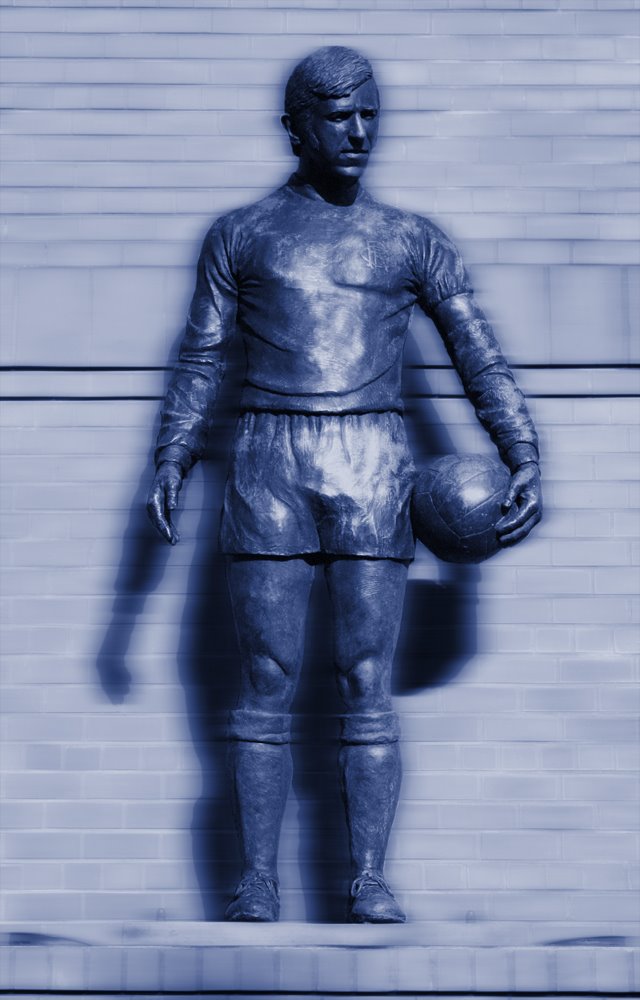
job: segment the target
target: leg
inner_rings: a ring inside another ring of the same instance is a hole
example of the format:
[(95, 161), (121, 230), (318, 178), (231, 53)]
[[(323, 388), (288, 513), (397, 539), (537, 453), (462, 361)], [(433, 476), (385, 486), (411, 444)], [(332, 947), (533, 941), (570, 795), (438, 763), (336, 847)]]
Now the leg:
[(239, 644), (241, 667), (241, 690), (238, 708), (231, 713), (230, 727), (234, 806), (241, 845), (243, 877), (235, 897), (227, 911), (226, 918), (233, 920), (276, 920), (278, 915), (277, 857), (281, 823), (291, 779), (290, 728), (289, 710), (298, 679), (304, 643), (304, 629), (313, 569), (304, 559), (233, 559), (228, 564), (228, 579)]
[(401, 775), (397, 717), (393, 711), (390, 693), (391, 668), (399, 631), (407, 572), (406, 564), (395, 560), (354, 558), (331, 561), (327, 568), (327, 578), (334, 611), (335, 653), (339, 689), (348, 711), (343, 720), (342, 745), (339, 755), (340, 775), (349, 831), (353, 882), (352, 886), (350, 919), (355, 921), (402, 922), (405, 918), (384, 881), (383, 872), (386, 849), (399, 795)]

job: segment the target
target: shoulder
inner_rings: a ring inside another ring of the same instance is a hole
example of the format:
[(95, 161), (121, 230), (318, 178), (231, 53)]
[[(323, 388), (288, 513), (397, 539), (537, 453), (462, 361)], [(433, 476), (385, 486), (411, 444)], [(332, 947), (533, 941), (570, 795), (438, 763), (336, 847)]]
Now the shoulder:
[(202, 252), (206, 256), (211, 255), (218, 258), (223, 254), (231, 265), (238, 265), (243, 258), (253, 236), (263, 228), (266, 220), (272, 218), (273, 214), (281, 209), (282, 199), (281, 189), (277, 189), (258, 201), (229, 211), (217, 217), (210, 226), (204, 238)]
[(280, 188), (270, 193), (260, 200), (229, 211), (217, 217), (210, 226), (205, 241), (209, 238), (221, 237), (226, 240), (251, 232), (265, 219), (281, 208), (283, 199), (282, 189)]
[(377, 200), (367, 192), (366, 203), (370, 210), (378, 213), (386, 224), (407, 237), (424, 246), (431, 244), (439, 244), (445, 247), (455, 249), (455, 245), (445, 232), (427, 217), (420, 214), (395, 207)]
[(429, 314), (445, 299), (457, 294), (472, 294), (473, 288), (458, 248), (448, 235), (432, 221), (425, 216), (378, 204), (386, 213), (388, 225), (403, 241), (408, 253), (419, 294), (420, 303)]

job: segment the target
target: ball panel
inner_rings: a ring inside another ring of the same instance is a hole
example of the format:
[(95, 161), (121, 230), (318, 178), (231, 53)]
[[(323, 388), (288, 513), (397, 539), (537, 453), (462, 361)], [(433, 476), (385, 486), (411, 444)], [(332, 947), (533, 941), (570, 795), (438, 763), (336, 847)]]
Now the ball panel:
[(502, 515), (501, 504), (509, 484), (510, 475), (502, 463), (484, 456), (445, 456), (432, 463), (418, 475), (412, 499), (412, 520), (416, 536), (440, 558), (450, 562), (480, 562), (500, 550), (494, 526)]

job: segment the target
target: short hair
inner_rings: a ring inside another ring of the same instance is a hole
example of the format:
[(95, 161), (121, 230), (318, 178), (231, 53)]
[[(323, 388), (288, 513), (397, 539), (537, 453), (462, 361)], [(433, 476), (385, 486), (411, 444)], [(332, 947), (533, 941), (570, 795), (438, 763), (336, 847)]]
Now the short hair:
[(316, 50), (296, 65), (288, 79), (285, 90), (284, 111), (296, 125), (304, 123), (305, 114), (317, 101), (335, 98), (346, 97), (368, 80), (373, 78), (373, 71), (370, 62), (354, 49), (342, 46), (326, 46)]

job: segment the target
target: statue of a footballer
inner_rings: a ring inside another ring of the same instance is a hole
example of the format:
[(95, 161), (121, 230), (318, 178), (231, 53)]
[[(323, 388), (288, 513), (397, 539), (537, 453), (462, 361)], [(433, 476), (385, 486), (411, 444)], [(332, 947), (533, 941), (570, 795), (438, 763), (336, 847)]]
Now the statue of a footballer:
[(151, 520), (172, 545), (179, 539), (170, 519), (184, 478), (204, 451), (228, 343), (238, 325), (244, 342), (247, 367), (224, 502), (220, 540), (228, 561), (228, 581), (240, 648), (241, 695), (230, 721), (234, 797), (243, 861), (242, 879), (225, 915), (228, 920), (275, 921), (279, 913), (277, 858), (281, 821), (291, 779), (290, 708), (300, 669), (306, 611), (315, 564), (322, 563), (330, 596), (337, 681), (344, 704), (339, 765), (353, 864), (348, 916), (355, 922), (400, 922), (406, 919), (383, 876), (385, 853), (398, 798), (401, 770), (398, 721), (390, 698), (390, 673), (399, 628), (408, 566), (415, 553), (409, 506), (415, 474), (404, 431), (400, 387), (403, 345), (415, 303), (433, 320), (478, 416), (511, 474), (496, 532), (503, 547), (521, 541), (541, 518), (541, 498), (536, 430), (486, 318), (474, 301), (471, 284), (456, 248), (428, 219), (378, 203), (359, 185), (378, 132), (379, 98), (369, 62), (351, 48), (327, 47), (313, 52), (293, 70), (286, 87), (283, 123), (300, 164), (288, 182), (259, 202), (221, 216), (208, 231), (199, 260), (196, 285), (178, 360), (164, 403), (156, 454), (157, 471), (147, 504)]

